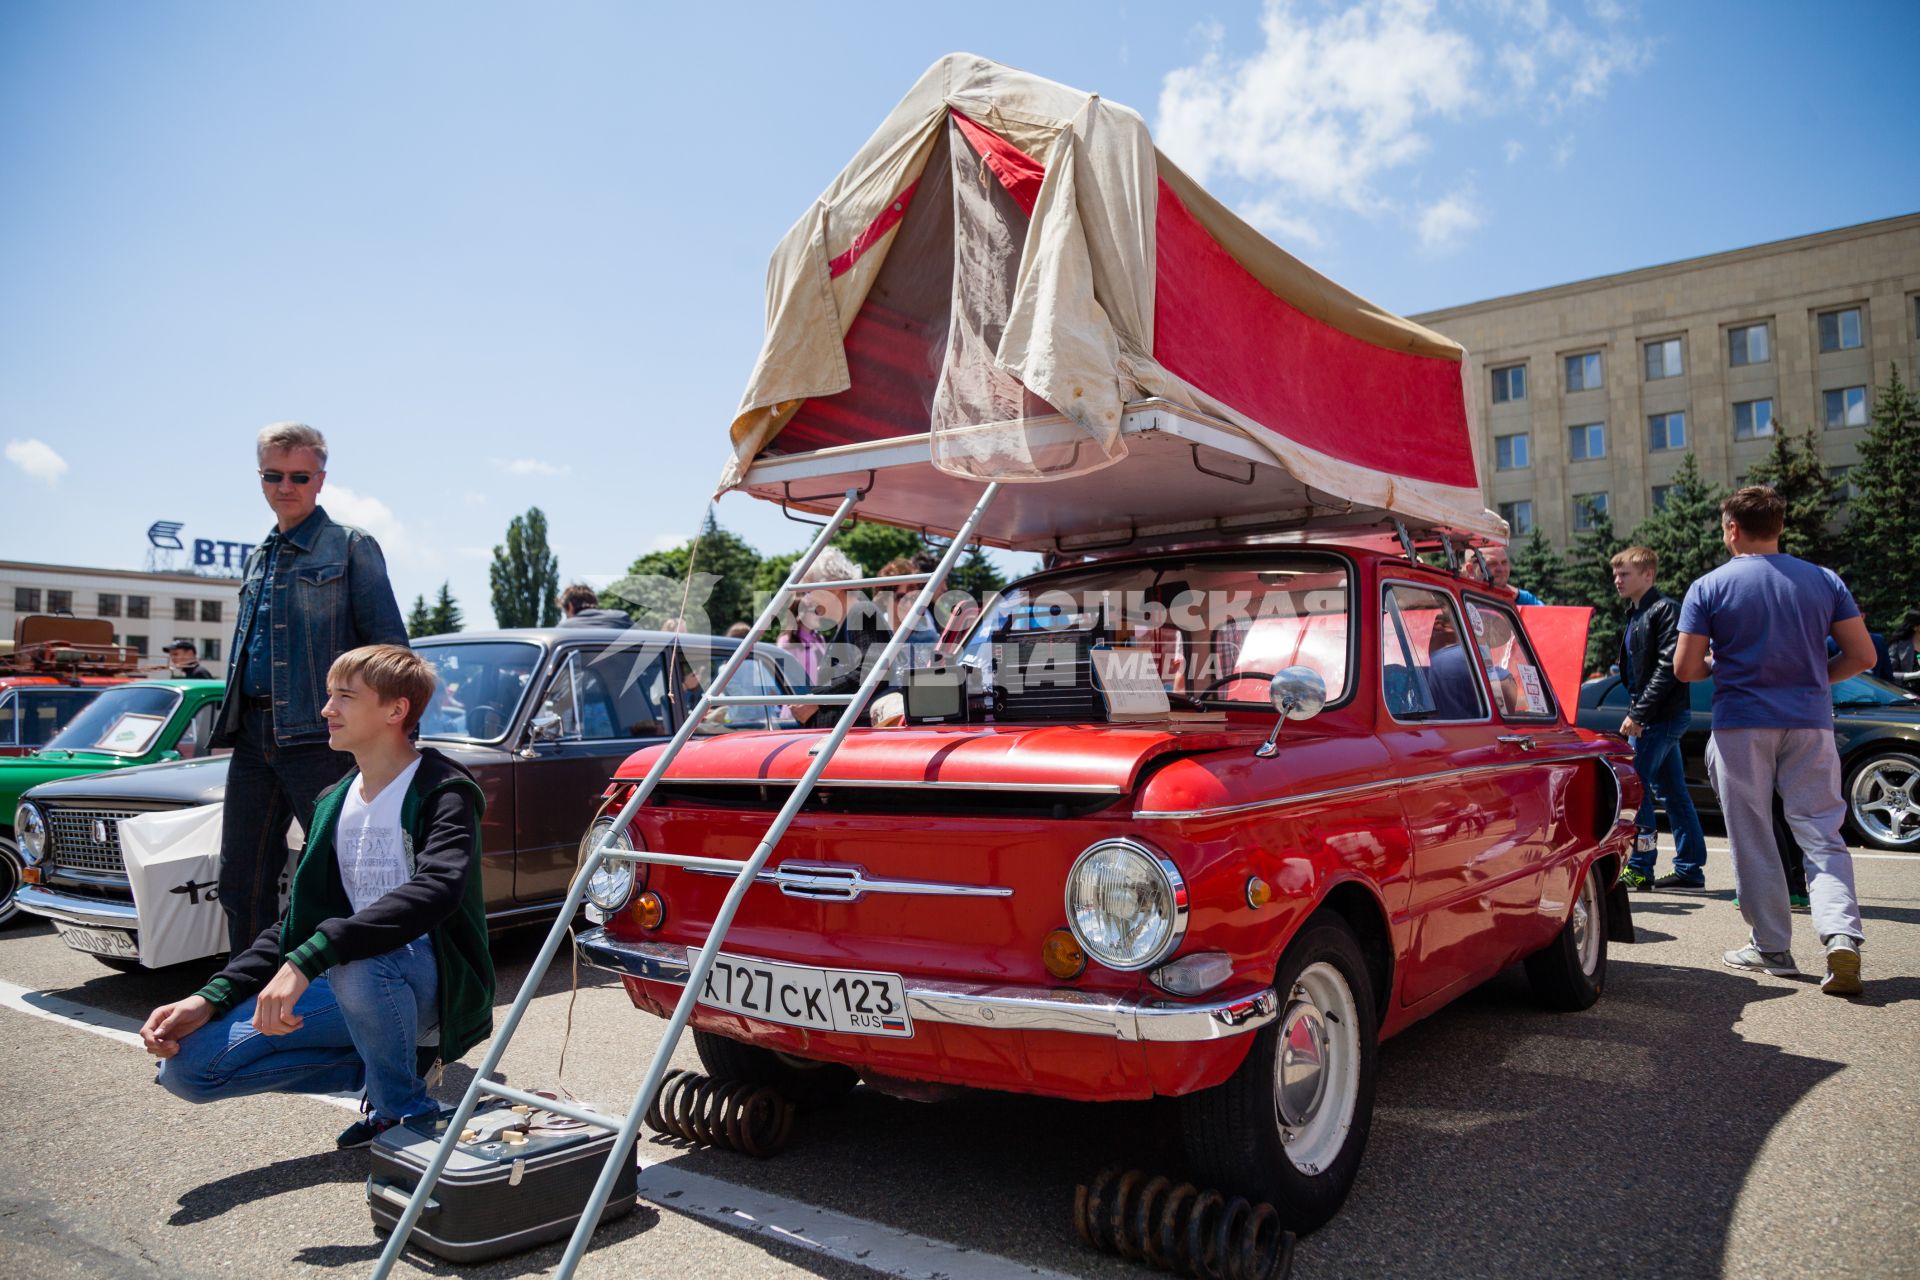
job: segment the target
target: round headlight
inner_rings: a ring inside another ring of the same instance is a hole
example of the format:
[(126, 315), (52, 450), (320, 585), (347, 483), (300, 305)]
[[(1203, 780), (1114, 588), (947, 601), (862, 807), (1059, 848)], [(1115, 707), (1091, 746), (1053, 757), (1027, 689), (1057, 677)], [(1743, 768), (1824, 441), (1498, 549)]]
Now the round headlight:
[(1067, 879), (1066, 904), (1069, 926), (1086, 953), (1098, 963), (1117, 970), (1139, 970), (1158, 964), (1179, 945), (1188, 921), (1187, 887), (1173, 863), (1142, 844), (1131, 840), (1108, 840), (1093, 845), (1080, 855)]
[[(636, 890), (636, 863), (608, 860), (601, 863), (589, 879), (585, 891), (586, 900), (603, 913), (610, 914), (623, 908)], [(614, 824), (611, 817), (602, 817), (593, 822), (582, 839), (580, 847), (580, 860), (583, 865), (590, 851), (605, 837), (611, 849), (631, 850), (635, 847), (627, 831), (617, 831), (607, 838)]]
[(29, 864), (37, 863), (45, 854), (47, 831), (44, 815), (37, 805), (26, 801), (18, 806), (14, 818), (14, 826), (18, 846), (25, 861)]

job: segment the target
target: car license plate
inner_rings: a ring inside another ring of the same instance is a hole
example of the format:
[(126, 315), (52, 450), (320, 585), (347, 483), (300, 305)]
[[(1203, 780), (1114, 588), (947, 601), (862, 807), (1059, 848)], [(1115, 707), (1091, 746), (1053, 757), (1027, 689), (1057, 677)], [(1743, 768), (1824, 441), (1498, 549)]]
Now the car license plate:
[[(700, 1004), (785, 1025), (874, 1036), (911, 1037), (914, 1029), (906, 1009), (903, 982), (897, 974), (806, 967), (720, 953), (701, 991)], [(698, 957), (697, 949), (688, 948), (689, 965)]]
[(57, 927), (62, 939), (70, 948), (93, 954), (137, 960), (139, 956), (138, 948), (132, 934), (121, 931), (89, 928), (62, 924)]

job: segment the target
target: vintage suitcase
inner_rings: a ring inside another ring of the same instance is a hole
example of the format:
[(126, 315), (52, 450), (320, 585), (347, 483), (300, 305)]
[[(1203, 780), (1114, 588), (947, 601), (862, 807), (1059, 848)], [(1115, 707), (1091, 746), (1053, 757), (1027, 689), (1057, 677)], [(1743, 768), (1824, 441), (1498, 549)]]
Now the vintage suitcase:
[[(412, 1245), (455, 1263), (483, 1261), (570, 1236), (618, 1135), (564, 1117), (500, 1103), (477, 1110), (464, 1132), (470, 1136), (453, 1152), (411, 1236)], [(421, 1117), (385, 1131), (373, 1142), (366, 1194), (376, 1228), (388, 1233), (399, 1219), (445, 1131), (446, 1119)], [(636, 1201), (637, 1168), (631, 1146), (600, 1221), (603, 1225), (632, 1211)]]

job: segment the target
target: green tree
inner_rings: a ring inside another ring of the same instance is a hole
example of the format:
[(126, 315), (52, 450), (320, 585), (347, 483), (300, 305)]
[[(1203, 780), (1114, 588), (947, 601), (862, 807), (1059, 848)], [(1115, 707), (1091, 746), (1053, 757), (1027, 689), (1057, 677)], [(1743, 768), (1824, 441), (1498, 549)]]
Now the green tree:
[(834, 536), (833, 545), (844, 551), (870, 576), (877, 576), (884, 565), (892, 560), (902, 558), (910, 559), (927, 549), (925, 541), (918, 532), (870, 522), (862, 522), (848, 526)]
[(559, 583), (558, 558), (549, 550), (547, 518), (538, 507), (531, 507), (525, 515), (513, 517), (508, 526), (504, 546), (496, 545), (489, 573), (494, 616), (499, 627), (553, 626), (558, 620), (557, 594)]
[(1831, 530), (1841, 506), (1820, 451), (1820, 432), (1810, 427), (1797, 439), (1775, 418), (1775, 432), (1769, 454), (1748, 472), (1748, 483), (1770, 485), (1788, 505), (1781, 546), (1784, 552), (1830, 567), (1838, 567), (1841, 549)]
[(989, 597), (1005, 588), (1007, 580), (988, 558), (983, 548), (977, 546), (956, 564), (948, 579), (947, 590), (963, 591), (984, 603)]
[(436, 600), (428, 612), (428, 620), (431, 630), (425, 634), (443, 635), (457, 633), (465, 627), (463, 613), (450, 591), (450, 583), (443, 581)]
[(435, 634), (432, 614), (423, 595), (418, 594), (406, 620), (407, 633), (410, 639)]
[(1870, 425), (1859, 447), (1860, 460), (1847, 476), (1855, 490), (1847, 533), (1853, 573), (1848, 583), (1871, 628), (1890, 629), (1904, 609), (1920, 603), (1920, 402), (1893, 365), (1888, 383), (1877, 389)]
[(1608, 511), (1587, 505), (1588, 528), (1577, 534), (1565, 560), (1565, 576), (1561, 584), (1561, 604), (1589, 606), (1593, 609), (1586, 659), (1587, 671), (1604, 671), (1615, 659), (1622, 633), (1623, 610), (1612, 583), (1611, 557), (1630, 545), (1618, 536)]
[(751, 622), (756, 615), (755, 592), (762, 566), (759, 554), (739, 536), (719, 526), (710, 510), (699, 536), (678, 547), (641, 556), (632, 563), (626, 576), (602, 590), (601, 601), (604, 606), (627, 609), (640, 627), (659, 627), (681, 615), (684, 600), (688, 630), (722, 635), (734, 622)]
[(1510, 548), (1509, 552), (1512, 568), (1511, 585), (1528, 591), (1546, 603), (1559, 604), (1566, 593), (1564, 585), (1566, 570), (1564, 558), (1547, 540), (1540, 528), (1536, 527), (1517, 550)]
[(1652, 548), (1659, 557), (1658, 587), (1667, 594), (1680, 600), (1693, 581), (1726, 561), (1727, 553), (1720, 536), (1719, 505), (1725, 493), (1702, 477), (1694, 454), (1689, 450), (1673, 477), (1663, 505), (1633, 530), (1632, 543)]

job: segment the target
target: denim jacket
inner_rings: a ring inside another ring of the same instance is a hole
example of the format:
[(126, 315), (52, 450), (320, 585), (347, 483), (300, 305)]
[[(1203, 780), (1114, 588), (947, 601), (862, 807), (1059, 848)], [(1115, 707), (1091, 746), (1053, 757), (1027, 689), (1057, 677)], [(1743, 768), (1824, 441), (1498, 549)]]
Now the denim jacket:
[(247, 641), (262, 590), (270, 591), (269, 613), (274, 740), (281, 747), (328, 740), (322, 715), (327, 671), (338, 654), (363, 645), (381, 643), (408, 644), (407, 634), (377, 541), (365, 531), (333, 522), (319, 506), (311, 517), (286, 534), (271, 583), (266, 578), (272, 535), (253, 550), (247, 561), (232, 644), (223, 711), (211, 745), (232, 746), (237, 737), (243, 706), (240, 683)]

